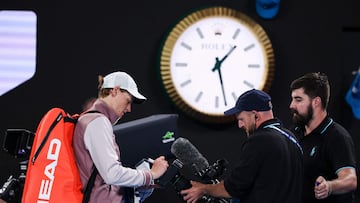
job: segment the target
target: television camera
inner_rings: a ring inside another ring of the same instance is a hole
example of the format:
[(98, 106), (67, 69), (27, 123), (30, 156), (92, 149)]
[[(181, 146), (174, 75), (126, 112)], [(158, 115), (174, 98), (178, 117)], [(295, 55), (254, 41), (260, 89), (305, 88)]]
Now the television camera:
[(28, 130), (24, 129), (7, 129), (5, 133), (5, 137), (3, 143), (3, 150), (12, 156), (17, 159), (26, 159), (19, 162), (19, 176), (11, 175), (3, 185), (0, 190), (0, 199), (5, 200), (3, 201), (9, 202), (21, 196), (22, 189), (25, 182), (26, 173), (27, 169), (28, 159), (29, 158), (34, 137), (34, 133)]
[[(223, 177), (229, 163), (224, 159), (218, 160), (210, 166), (208, 162), (188, 140), (180, 137), (172, 144), (171, 150), (176, 158), (169, 167), (165, 174), (156, 181), (156, 183), (163, 187), (172, 187), (178, 194), (181, 199), (183, 199), (179, 191), (190, 188), (191, 186), (190, 180), (194, 180), (206, 184), (215, 184), (220, 182)], [(210, 196), (204, 196), (197, 202), (204, 203), (229, 203), (230, 199), (212, 197)]]

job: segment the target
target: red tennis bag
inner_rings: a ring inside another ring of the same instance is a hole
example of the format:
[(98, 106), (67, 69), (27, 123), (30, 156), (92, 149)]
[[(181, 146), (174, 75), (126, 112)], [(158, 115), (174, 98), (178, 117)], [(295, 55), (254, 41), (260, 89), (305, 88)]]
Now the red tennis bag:
[(70, 115), (60, 108), (52, 108), (43, 117), (38, 126), (37, 129), (32, 146), (30, 157), (26, 174), (25, 182), (22, 199), (22, 203), (47, 203), (64, 202), (75, 203), (82, 202), (83, 195), (82, 190), (82, 186), (74, 155), (72, 144), (74, 128), (78, 117), (78, 115)]

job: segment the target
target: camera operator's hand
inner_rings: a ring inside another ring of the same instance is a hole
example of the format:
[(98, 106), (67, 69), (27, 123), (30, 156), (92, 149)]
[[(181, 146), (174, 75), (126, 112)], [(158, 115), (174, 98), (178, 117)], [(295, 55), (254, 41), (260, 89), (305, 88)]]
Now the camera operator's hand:
[(191, 181), (191, 183), (192, 187), (188, 189), (184, 190), (181, 191), (180, 194), (183, 195), (183, 199), (188, 203), (194, 203), (196, 202), (205, 195), (205, 190), (206, 185), (195, 181)]
[(161, 156), (156, 159), (155, 159), (151, 168), (151, 173), (153, 177), (153, 179), (157, 179), (163, 175), (166, 171), (169, 166), (168, 162), (166, 161), (164, 156)]
[(6, 201), (5, 201), (1, 199), (0, 198), (0, 203), (6, 203)]
[(216, 184), (203, 184), (199, 182), (194, 181), (190, 181), (192, 186), (191, 188), (180, 191), (180, 194), (183, 195), (183, 199), (188, 203), (195, 203), (200, 199), (206, 195), (208, 196), (220, 198), (231, 198), (230, 194), (227, 192), (224, 186), (224, 182), (222, 181)]

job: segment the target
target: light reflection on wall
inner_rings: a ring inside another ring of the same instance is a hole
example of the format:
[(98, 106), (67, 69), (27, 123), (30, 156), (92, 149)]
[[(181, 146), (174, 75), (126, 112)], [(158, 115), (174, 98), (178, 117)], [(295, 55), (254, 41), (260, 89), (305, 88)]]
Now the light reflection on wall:
[(2, 10), (0, 12), (0, 96), (33, 77), (36, 70), (36, 27), (37, 19), (36, 14), (32, 11)]

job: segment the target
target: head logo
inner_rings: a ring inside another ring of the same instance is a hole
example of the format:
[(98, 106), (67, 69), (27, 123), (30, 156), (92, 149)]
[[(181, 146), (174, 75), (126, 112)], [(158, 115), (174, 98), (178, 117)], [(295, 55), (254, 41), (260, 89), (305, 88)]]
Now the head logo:
[(43, 177), (39, 190), (38, 201), (36, 202), (48, 203), (50, 199), (52, 188), (55, 178), (55, 170), (57, 166), (61, 147), (61, 142), (59, 139), (55, 138), (50, 141), (49, 151), (48, 149), (47, 158), (51, 162), (45, 167)]
[(175, 140), (176, 139), (172, 136), (174, 136), (174, 132), (167, 131), (163, 137), (162, 138), (162, 142), (165, 143), (171, 142)]

